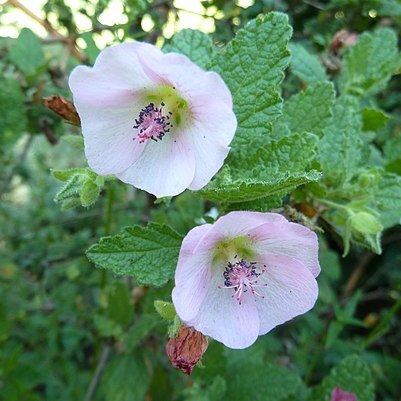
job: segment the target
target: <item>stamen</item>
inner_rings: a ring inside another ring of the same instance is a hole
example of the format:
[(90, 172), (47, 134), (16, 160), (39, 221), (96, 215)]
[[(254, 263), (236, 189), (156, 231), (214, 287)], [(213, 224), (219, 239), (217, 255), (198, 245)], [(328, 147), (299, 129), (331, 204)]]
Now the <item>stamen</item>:
[[(264, 269), (259, 273), (256, 272), (257, 267), (255, 261), (248, 264), (242, 259), (234, 263), (229, 262), (223, 274), (224, 280), (224, 286), (219, 286), (219, 288), (234, 289), (234, 294), (231, 296), (236, 298), (241, 305), (243, 293), (244, 295), (249, 289), (252, 295), (264, 298), (264, 295), (256, 291), (255, 288), (267, 286), (267, 284), (258, 284), (258, 277), (266, 271)], [(266, 268), (265, 264), (264, 268)]]
[(161, 107), (156, 107), (152, 102), (147, 106), (141, 110), (137, 119), (135, 119), (135, 125), (132, 127), (139, 130), (137, 134), (133, 139), (134, 140), (138, 137), (140, 143), (144, 143), (146, 140), (151, 139), (157, 142), (157, 141), (162, 139), (166, 133), (170, 132), (170, 128), (173, 127), (169, 121), (172, 114), (173, 113), (169, 112), (165, 116), (163, 113), (164, 102), (161, 102)]

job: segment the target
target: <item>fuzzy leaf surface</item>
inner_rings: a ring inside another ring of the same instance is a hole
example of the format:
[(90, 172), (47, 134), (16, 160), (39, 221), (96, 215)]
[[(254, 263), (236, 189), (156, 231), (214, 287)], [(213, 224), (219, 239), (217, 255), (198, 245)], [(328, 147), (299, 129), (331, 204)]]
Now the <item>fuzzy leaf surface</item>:
[(293, 30), (289, 25), (287, 16), (280, 13), (272, 12), (247, 24), (243, 29), (239, 30), (236, 36), (227, 46), (224, 51), (217, 53), (211, 67), (221, 75), (231, 91), (234, 103), (234, 109), (238, 122), (238, 129), (233, 143), (246, 145), (250, 142), (268, 133), (272, 122), (281, 114), (282, 102), (280, 85), (284, 77), (284, 71), (290, 62), (290, 54), (287, 46)]
[(226, 399), (235, 401), (240, 400), (267, 401), (279, 401), (288, 399), (288, 397), (298, 395), (302, 392), (303, 386), (301, 379), (296, 373), (284, 367), (268, 363), (261, 365), (249, 360), (236, 366), (230, 375), (230, 384), (227, 388)]
[(326, 401), (330, 399), (331, 393), (335, 387), (339, 387), (344, 391), (355, 393), (358, 401), (374, 401), (374, 389), (371, 374), (368, 366), (361, 358), (356, 355), (351, 355), (340, 362), (340, 364), (334, 368), (332, 370), (328, 376), (324, 378), (322, 383), (314, 389), (308, 401)]
[(401, 223), (401, 176), (390, 173), (385, 173), (380, 181), (377, 192), (375, 196), (375, 205), (380, 212), (380, 220), (385, 229)]
[(301, 45), (296, 43), (290, 44), (291, 55), (292, 55), (290, 67), (292, 73), (302, 80), (309, 84), (320, 81), (323, 81), (327, 79), (326, 73), (324, 68), (319, 59), (316, 55), (312, 54)]
[(330, 122), (332, 117), (332, 110), (335, 99), (335, 93), (333, 84), (327, 81), (322, 81), (309, 86), (305, 91), (293, 96), (287, 101), (284, 104), (282, 116), (278, 119), (274, 125), (273, 132), (273, 137), (282, 137), (286, 130), (283, 126), (286, 126), (290, 132), (310, 132), (322, 137), (323, 131)]
[(363, 143), (360, 136), (362, 125), (362, 121), (359, 109), (359, 105), (358, 100), (352, 97), (346, 96), (338, 98), (334, 107), (334, 115), (331, 123), (324, 131), (324, 135), (321, 140), (318, 147), (318, 157), (325, 179), (332, 181), (344, 181), (352, 177), (356, 172), (361, 160)]
[(266, 176), (270, 176), (272, 172), (303, 172), (311, 161), (315, 158), (318, 141), (318, 137), (314, 135), (306, 132), (302, 134), (296, 133), (290, 136), (284, 137), (278, 140), (273, 141), (258, 149), (249, 161), (249, 165), (259, 166), (260, 170), (265, 172)]
[(205, 69), (210, 65), (212, 57), (215, 51), (211, 38), (206, 34), (197, 30), (185, 29), (174, 35), (170, 43), (163, 47), (163, 51), (167, 53), (170, 52), (174, 52), (182, 54), (188, 57), (192, 61), (201, 67)]
[(397, 47), (397, 36), (395, 32), (388, 28), (380, 28), (372, 33), (364, 33), (360, 36), (356, 45), (351, 48), (344, 58), (339, 84), (341, 93), (346, 94), (346, 93), (361, 96), (366, 96), (375, 94), (384, 88), (388, 81), (391, 77), (401, 65), (401, 57)]
[(11, 50), (9, 55), (12, 62), (28, 77), (35, 75), (40, 68), (45, 64), (45, 58), (41, 43), (38, 37), (28, 28), (23, 28), (15, 44)]
[[(105, 401), (122, 401), (143, 400), (150, 381), (148, 370), (140, 353), (135, 353), (131, 355), (127, 354), (117, 355), (112, 358), (106, 367), (102, 376), (102, 380), (100, 390), (103, 393)], [(128, 371), (130, 375), (126, 375)]]
[(135, 277), (139, 284), (159, 286), (163, 285), (169, 280), (173, 278), (178, 257), (179, 250), (181, 245), (182, 237), (171, 228), (169, 226), (152, 223), (146, 227), (138, 226), (127, 227), (118, 235), (101, 238), (99, 242), (91, 246), (86, 252), (87, 258), (99, 267), (110, 270), (117, 275), (129, 275)]
[(241, 203), (277, 195), (283, 196), (298, 186), (305, 184), (312, 181), (317, 181), (321, 176), (319, 172), (313, 170), (305, 173), (296, 173), (288, 174), (284, 173), (276, 175), (270, 179), (260, 180), (256, 179), (238, 180), (227, 182), (217, 186), (211, 185), (198, 192), (201, 197), (215, 202), (224, 203)]

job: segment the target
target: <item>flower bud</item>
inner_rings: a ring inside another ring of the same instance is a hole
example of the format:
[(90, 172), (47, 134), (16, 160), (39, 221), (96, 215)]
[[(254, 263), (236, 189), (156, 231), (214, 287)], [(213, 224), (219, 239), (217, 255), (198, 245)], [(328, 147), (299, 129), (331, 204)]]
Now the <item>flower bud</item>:
[(344, 241), (346, 244), (344, 252), (345, 254), (348, 252), (348, 248), (347, 244), (349, 241), (349, 235), (351, 234), (354, 241), (368, 247), (375, 253), (380, 254), (381, 252), (381, 247), (380, 238), (383, 227), (379, 221), (376, 216), (371, 213), (364, 211), (360, 211), (351, 216), (348, 223), (349, 225), (350, 233), (345, 235), (345, 240)]
[(195, 365), (200, 361), (208, 346), (208, 342), (207, 337), (193, 328), (183, 325), (180, 329), (177, 336), (169, 340), (166, 346), (166, 352), (173, 366), (187, 374), (190, 375)]
[(380, 233), (383, 227), (380, 223), (375, 216), (367, 212), (362, 211), (357, 213), (352, 217), (352, 221), (351, 225), (353, 230), (359, 233), (366, 234), (372, 234), (374, 235)]
[(330, 401), (356, 401), (357, 399), (356, 395), (354, 393), (343, 391), (341, 388), (337, 387), (335, 388), (334, 388), (331, 394), (331, 398)]
[(362, 188), (371, 188), (377, 185), (381, 178), (381, 176), (378, 172), (373, 170), (363, 172), (359, 177), (358, 180), (359, 183)]

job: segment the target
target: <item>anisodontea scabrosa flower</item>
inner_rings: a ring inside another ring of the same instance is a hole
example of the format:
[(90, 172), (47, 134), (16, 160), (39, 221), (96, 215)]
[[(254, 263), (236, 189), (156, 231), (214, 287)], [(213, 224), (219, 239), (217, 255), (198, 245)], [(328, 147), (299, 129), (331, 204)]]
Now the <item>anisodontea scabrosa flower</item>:
[(177, 195), (187, 188), (197, 190), (206, 185), (220, 168), (229, 151), (229, 145), (234, 135), (237, 124), (232, 108), (232, 97), (222, 78), (216, 72), (206, 72), (182, 55), (174, 53), (164, 54), (153, 45), (137, 42), (121, 44), (104, 49), (99, 55), (93, 67), (78, 66), (71, 73), (69, 83), (81, 122), (87, 160), (90, 167), (99, 175), (115, 175), (122, 181), (160, 197)]
[(259, 335), (264, 335), (276, 326), (310, 310), (315, 304), (318, 293), (316, 278), (320, 271), (318, 256), (318, 243), (316, 233), (299, 224), (290, 222), (277, 213), (232, 212), (220, 218), (213, 224), (204, 224), (191, 230), (184, 239), (181, 248), (175, 276), (175, 287), (172, 294), (172, 299), (178, 315), (183, 322), (204, 334), (213, 338), (231, 348), (245, 348), (254, 343)]

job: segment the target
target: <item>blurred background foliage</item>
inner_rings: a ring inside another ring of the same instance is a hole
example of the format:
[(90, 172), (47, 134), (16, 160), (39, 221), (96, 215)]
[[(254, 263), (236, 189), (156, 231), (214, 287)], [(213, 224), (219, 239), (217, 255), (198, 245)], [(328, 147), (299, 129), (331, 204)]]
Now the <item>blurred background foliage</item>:
[[(53, 200), (61, 186), (48, 170), (85, 166), (77, 127), (66, 123), (42, 105), (42, 98), (56, 93), (71, 98), (67, 84), (68, 74), (75, 65), (94, 62), (100, 48), (129, 39), (137, 39), (163, 46), (176, 31), (186, 28), (200, 29), (210, 34), (216, 44), (222, 46), (249, 20), (269, 11), (287, 12), (294, 30), (293, 40), (318, 56), (328, 76), (335, 77), (341, 68), (342, 49), (335, 34), (344, 28), (348, 30), (343, 40), (379, 26), (391, 27), (399, 35), (401, 27), (401, 2), (394, 0), (303, 0), (184, 1), (156, 0), (70, 0), (24, 1), (0, 1), (0, 197), (0, 399), (5, 401), (68, 400), (104, 400), (108, 401), (149, 400), (295, 400), (306, 399), (328, 401), (327, 385), (337, 373), (329, 370), (351, 354), (359, 354), (372, 372), (351, 357), (337, 368), (348, 372), (350, 388), (355, 374), (364, 378), (366, 392), (374, 382), (378, 401), (398, 400), (401, 395), (401, 267), (400, 227), (386, 230), (382, 238), (383, 252), (380, 257), (362, 248), (354, 248), (346, 258), (341, 258), (342, 249), (335, 236), (322, 237), (320, 295), (317, 307), (302, 318), (278, 328), (247, 350), (233, 352), (212, 341), (202, 363), (206, 368), (196, 368), (190, 379), (173, 369), (164, 353), (167, 326), (154, 314), (154, 299), (169, 300), (172, 284), (158, 290), (139, 286), (130, 278), (116, 278), (112, 273), (95, 269), (85, 257), (85, 250), (101, 236), (118, 233), (124, 225), (145, 224), (149, 220), (170, 225), (182, 235), (213, 212), (210, 203), (201, 201), (190, 193), (184, 193), (169, 203), (155, 203), (152, 197), (114, 181), (106, 181), (100, 189), (100, 197), (96, 204), (63, 211)], [(392, 119), (374, 140), (382, 150), (401, 138), (401, 79), (397, 75), (374, 100)], [(302, 89), (302, 83), (290, 68), (284, 81), (283, 94), (286, 98)], [(400, 155), (394, 153), (392, 170), (400, 174)], [(316, 385), (311, 394), (306, 387)]]

